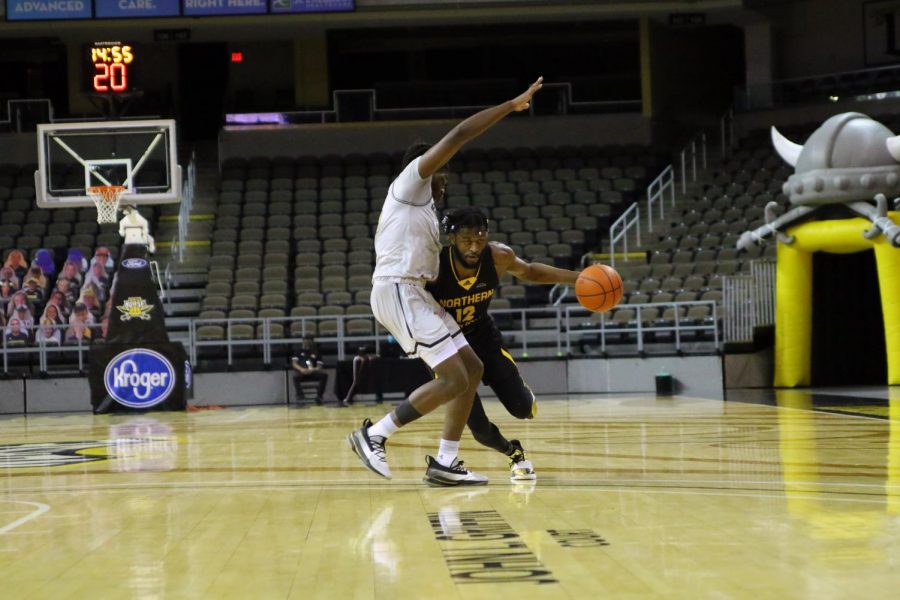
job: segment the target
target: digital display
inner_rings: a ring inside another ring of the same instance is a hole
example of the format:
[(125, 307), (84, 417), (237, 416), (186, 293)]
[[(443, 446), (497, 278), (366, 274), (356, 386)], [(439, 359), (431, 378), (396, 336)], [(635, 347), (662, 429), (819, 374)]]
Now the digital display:
[(236, 15), (256, 14), (267, 14), (267, 0), (183, 0), (183, 16), (190, 16)]
[(180, 16), (180, 0), (94, 0), (96, 18), (100, 19), (111, 18), (134, 18)]
[(89, 91), (103, 94), (110, 93), (115, 94), (129, 91), (131, 84), (131, 74), (135, 57), (134, 47), (130, 44), (121, 42), (104, 41), (96, 43), (88, 49), (89, 55), (89, 71), (88, 75), (90, 79)]
[(272, 14), (285, 13), (313, 13), (336, 12), (346, 12), (355, 10), (355, 0), (271, 0), (270, 9)]
[(6, 0), (6, 17), (8, 21), (21, 20), (89, 19), (92, 15), (92, 0)]

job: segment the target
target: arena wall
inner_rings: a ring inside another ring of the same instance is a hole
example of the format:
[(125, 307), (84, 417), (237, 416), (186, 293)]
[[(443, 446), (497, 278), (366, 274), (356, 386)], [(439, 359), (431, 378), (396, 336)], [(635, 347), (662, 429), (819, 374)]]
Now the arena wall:
[[(398, 152), (417, 139), (436, 141), (458, 122), (457, 120), (437, 121), (423, 121), (330, 124), (322, 125), (227, 127), (219, 135), (219, 158), (259, 156), (285, 156), (387, 152)], [(652, 143), (651, 121), (635, 113), (624, 114), (549, 116), (534, 119), (515, 118), (500, 122), (484, 134), (469, 144), (466, 148), (523, 147), (591, 144), (596, 145), (634, 144), (646, 146)]]
[[(598, 359), (573, 359), (531, 360), (518, 363), (521, 373), (537, 395), (551, 395), (613, 393), (636, 393), (653, 394), (656, 390), (656, 375), (661, 372), (670, 372), (676, 384), (675, 392), (681, 395), (720, 399), (723, 395), (722, 357), (714, 355), (700, 356)], [(213, 406), (280, 405), (296, 401), (289, 370), (195, 373), (192, 404), (198, 406)], [(0, 380), (0, 414), (32, 414), (58, 412), (86, 412), (90, 410), (88, 381), (86, 377), (56, 377), (56, 378)], [(328, 369), (329, 387), (325, 397), (326, 405), (334, 405), (335, 399), (333, 395), (334, 372)], [(479, 392), (484, 398), (493, 398), (493, 391), (482, 386)]]

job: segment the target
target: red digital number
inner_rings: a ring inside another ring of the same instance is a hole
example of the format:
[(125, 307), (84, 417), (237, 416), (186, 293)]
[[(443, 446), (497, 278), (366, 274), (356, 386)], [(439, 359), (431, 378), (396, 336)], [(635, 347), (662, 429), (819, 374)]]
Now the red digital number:
[(94, 63), (95, 70), (98, 72), (93, 79), (93, 86), (96, 92), (105, 92), (109, 90), (109, 86), (105, 83), (109, 81), (109, 66), (104, 63)]
[(95, 63), (94, 66), (97, 73), (93, 78), (93, 86), (96, 92), (106, 92), (111, 90), (115, 92), (121, 92), (126, 91), (128, 86), (127, 69), (125, 63), (115, 63), (111, 65), (104, 63)]

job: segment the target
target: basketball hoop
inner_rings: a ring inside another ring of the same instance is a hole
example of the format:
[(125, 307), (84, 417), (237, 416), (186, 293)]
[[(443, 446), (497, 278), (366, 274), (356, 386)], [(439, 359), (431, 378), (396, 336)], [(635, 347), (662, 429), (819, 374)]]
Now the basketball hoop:
[(99, 224), (112, 223), (116, 223), (121, 196), (127, 189), (123, 186), (113, 185), (89, 186), (86, 191), (93, 201), (98, 211), (97, 221)]

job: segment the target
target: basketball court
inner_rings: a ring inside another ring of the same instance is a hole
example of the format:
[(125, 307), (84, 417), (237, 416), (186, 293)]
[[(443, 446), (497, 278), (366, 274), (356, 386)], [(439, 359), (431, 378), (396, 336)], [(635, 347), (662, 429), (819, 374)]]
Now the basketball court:
[(508, 436), (521, 438), (539, 474), (534, 486), (510, 483), (503, 457), (464, 436), (461, 456), (492, 479), (487, 488), (433, 489), (422, 483), (425, 453), (433, 453), (440, 419), (425, 419), (392, 438), (387, 449), (395, 480), (381, 480), (362, 468), (344, 438), (366, 416), (380, 416), (388, 406), (265, 408), (117, 416), (71, 415), (4, 418), (0, 440), (0, 572), (5, 588), (21, 598), (147, 597), (216, 598), (587, 598), (692, 598), (893, 598), (900, 582), (894, 563), (900, 552), (900, 421), (895, 389), (748, 392), (726, 401), (699, 398), (620, 395), (541, 399), (535, 421), (514, 421), (493, 401), (486, 408)]

